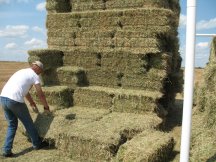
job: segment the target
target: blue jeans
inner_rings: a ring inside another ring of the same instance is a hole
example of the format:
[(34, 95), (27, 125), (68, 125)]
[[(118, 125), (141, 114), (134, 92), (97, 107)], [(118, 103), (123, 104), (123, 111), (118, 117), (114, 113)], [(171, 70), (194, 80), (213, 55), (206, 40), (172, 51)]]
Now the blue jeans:
[(40, 146), (41, 142), (41, 140), (35, 127), (32, 119), (29, 112), (27, 107), (25, 103), (20, 103), (5, 97), (0, 97), (3, 110), (4, 110), (5, 117), (7, 121), (8, 125), (6, 137), (5, 142), (3, 148), (3, 152), (6, 153), (11, 153), (11, 151), (13, 147), (13, 143), (17, 128), (18, 124), (18, 119), (22, 122), (27, 132), (31, 139), (33, 146), (33, 148), (36, 148)]

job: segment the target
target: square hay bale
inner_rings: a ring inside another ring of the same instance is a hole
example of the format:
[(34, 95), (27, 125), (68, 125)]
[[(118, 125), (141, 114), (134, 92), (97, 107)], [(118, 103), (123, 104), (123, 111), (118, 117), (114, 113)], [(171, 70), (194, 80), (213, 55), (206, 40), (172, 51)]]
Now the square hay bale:
[(146, 47), (152, 48), (156, 48), (160, 45), (160, 41), (156, 40), (158, 39), (152, 38), (130, 38), (132, 39), (124, 38), (116, 38), (114, 41), (115, 47), (126, 47), (135, 48), (133, 47), (138, 48), (136, 47), (144, 48), (148, 48)]
[(95, 86), (91, 86), (89, 87), (77, 88), (74, 93), (74, 104), (76, 105), (88, 107), (97, 108), (109, 109), (113, 111), (124, 112), (139, 113), (154, 112), (155, 110), (159, 105), (158, 101), (162, 96), (162, 94), (158, 92), (143, 91), (137, 90), (128, 90), (119, 88), (113, 89), (115, 88), (108, 88)]
[(99, 52), (90, 51), (86, 49), (87, 50), (81, 48), (77, 49), (76, 49), (65, 52), (64, 59), (64, 64), (66, 65), (73, 66), (77, 66), (85, 68), (91, 68), (99, 66), (100, 64), (101, 53)]
[(79, 67), (69, 66), (64, 66), (56, 69), (57, 73), (56, 71), (58, 79), (58, 83), (61, 85), (65, 85), (71, 88), (74, 88), (78, 86), (83, 86), (88, 85), (86, 78), (86, 75), (84, 69)]
[(58, 110), (54, 112), (50, 115), (47, 115), (43, 113), (37, 114), (39, 115), (34, 115), (33, 119), (40, 136), (51, 142), (55, 143), (61, 133), (69, 131), (72, 129), (75, 131), (80, 129), (89, 123), (100, 120), (105, 115), (110, 113), (110, 111), (106, 110), (92, 109), (88, 109), (83, 107), (79, 107), (75, 106), (67, 109)]
[(145, 115), (135, 115), (120, 113), (112, 113), (103, 117), (101, 120), (90, 123), (86, 125), (82, 128), (77, 130), (69, 131), (65, 131), (60, 134), (57, 140), (56, 144), (57, 148), (65, 152), (65, 154), (75, 159), (84, 160), (90, 160), (94, 159), (94, 161), (98, 161), (111, 160), (117, 152), (119, 147), (122, 143), (126, 142), (128, 138), (130, 139), (138, 133), (144, 130), (152, 129), (152, 128), (156, 127), (160, 120), (157, 116)]
[(116, 71), (111, 71), (104, 69), (96, 68), (94, 69), (87, 69), (87, 79), (89, 83), (89, 85), (94, 85), (103, 86), (116, 87), (120, 84), (119, 80), (120, 81), (118, 77), (120, 75), (121, 77), (121, 73), (119, 73)]
[(173, 149), (174, 145), (174, 140), (169, 134), (157, 131), (153, 131), (151, 130), (149, 131), (144, 131), (140, 134), (136, 136), (132, 139), (126, 143), (121, 146), (118, 152), (117, 157), (118, 161), (126, 162), (135, 161), (139, 162), (144, 161), (153, 162), (168, 161), (168, 159)]
[[(42, 87), (42, 89), (45, 94), (48, 104), (51, 105), (55, 106), (55, 109), (60, 109), (70, 107), (73, 103), (72, 94), (73, 96), (73, 90), (68, 88), (67, 86), (53, 86), (49, 87)], [(40, 103), (40, 101), (37, 95), (36, 89), (31, 91), (32, 96), (37, 103)]]
[(101, 109), (102, 108), (109, 110), (112, 106), (113, 96), (114, 94), (106, 92), (103, 88), (104, 87), (95, 87), (89, 86), (91, 87), (87, 87), (79, 88), (75, 89), (74, 96), (74, 105), (77, 105), (89, 107)]
[(166, 70), (162, 70), (153, 68), (151, 68), (145, 75), (131, 74), (124, 75), (121, 80), (122, 86), (124, 88), (136, 89), (149, 90), (164, 92), (164, 82), (168, 75)]
[(43, 86), (47, 86), (58, 85), (59, 83), (56, 71), (56, 68), (49, 68), (51, 69), (47, 69), (42, 72), (44, 73), (41, 73), (40, 77), (41, 81), (41, 85)]
[(77, 0), (73, 0), (72, 2), (71, 0), (71, 6), (73, 6), (73, 10), (76, 11), (82, 11), (97, 10), (116, 9), (128, 9), (133, 8), (131, 9), (138, 8), (143, 8), (141, 7), (148, 8), (153, 7), (153, 8), (157, 7), (158, 8), (168, 8), (173, 10), (176, 12), (178, 12), (180, 7), (179, 8), (179, 4), (175, 1), (169, 1), (165, 0), (161, 1), (155, 0), (117, 0), (101, 1), (97, 0), (93, 0), (89, 2)]
[[(58, 50), (52, 49), (38, 49), (34, 50), (29, 50), (28, 53), (30, 57), (29, 56), (28, 62), (31, 63), (37, 60), (41, 61), (44, 65), (44, 70), (45, 70), (58, 67), (63, 65), (63, 61), (62, 56), (63, 58), (63, 52)], [(50, 59), (51, 58), (53, 59)]]
[(46, 7), (47, 11), (50, 13), (58, 13), (71, 12), (72, 7), (70, 3), (70, 0), (60, 0), (62, 1), (56, 0), (47, 0)]

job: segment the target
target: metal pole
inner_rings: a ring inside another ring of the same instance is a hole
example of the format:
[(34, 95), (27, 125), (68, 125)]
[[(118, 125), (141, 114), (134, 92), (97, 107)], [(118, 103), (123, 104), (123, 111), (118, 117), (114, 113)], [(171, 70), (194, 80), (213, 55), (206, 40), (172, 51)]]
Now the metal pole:
[(202, 36), (211, 37), (215, 37), (216, 35), (216, 34), (196, 34), (196, 36)]
[(185, 66), (185, 72), (184, 93), (183, 113), (182, 126), (181, 145), (180, 156), (180, 162), (188, 162), (189, 160), (190, 145), (191, 125), (193, 98), (193, 93), (194, 75), (195, 45), (195, 41), (196, 21), (196, 0), (187, 0), (187, 16), (186, 37), (186, 54), (185, 59), (186, 57)]

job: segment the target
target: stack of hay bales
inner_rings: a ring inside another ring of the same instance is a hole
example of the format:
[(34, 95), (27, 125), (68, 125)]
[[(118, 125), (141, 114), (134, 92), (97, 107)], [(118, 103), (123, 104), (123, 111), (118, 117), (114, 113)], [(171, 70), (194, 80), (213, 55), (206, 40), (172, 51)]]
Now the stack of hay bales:
[(197, 86), (196, 95), (196, 100), (195, 100), (197, 108), (196, 107), (193, 121), (192, 144), (192, 158), (191, 156), (192, 161), (216, 161), (216, 155), (215, 157), (216, 147), (215, 137), (216, 135), (216, 107), (215, 109), (216, 101), (216, 37), (214, 37), (212, 42), (210, 55), (209, 62), (205, 68), (204, 71), (204, 82), (198, 88)]
[[(54, 116), (47, 120), (50, 126), (42, 127), (46, 121), (46, 117), (38, 115), (35, 120), (37, 126), (41, 135), (45, 138), (54, 142), (56, 147), (64, 152), (70, 157), (80, 161), (109, 161), (115, 158), (121, 161), (126, 161), (132, 151), (131, 149), (135, 148), (134, 153), (129, 161), (137, 157), (136, 161), (167, 161), (173, 148), (174, 143), (173, 138), (166, 133), (162, 133), (155, 130), (160, 128), (162, 121), (157, 115), (166, 114), (165, 108), (168, 112), (175, 100), (175, 94), (181, 90), (182, 73), (180, 69), (181, 59), (178, 50), (179, 47), (177, 35), (177, 30), (179, 18), (179, 0), (93, 0), (89, 1), (81, 0), (47, 0), (47, 9), (48, 13), (47, 17), (48, 45), (49, 50), (45, 50), (51, 60), (56, 58), (63, 63), (61, 66), (54, 62), (50, 63), (43, 76), (44, 86), (45, 93), (53, 95), (54, 104), (66, 107), (74, 105), (68, 109), (56, 110)], [(48, 61), (43, 57), (42, 50), (29, 51), (30, 59), (36, 58), (44, 62)], [(57, 52), (58, 56), (50, 55), (51, 50)], [(140, 142), (142, 146), (136, 148)], [(150, 147), (144, 151), (143, 147)], [(142, 154), (138, 158), (137, 154)], [(55, 92), (51, 91), (52, 87)], [(54, 64), (58, 65), (53, 67)]]
[[(130, 0), (125, 1), (115, 0), (95, 0), (87, 2), (83, 0), (70, 1), (47, 0), (47, 6), (48, 14), (47, 18), (48, 40), (48, 48), (59, 50), (64, 53), (63, 61), (65, 66), (77, 66), (85, 69), (88, 85), (116, 88), (135, 89), (153, 91), (159, 91), (164, 94), (160, 99), (159, 104), (169, 111), (174, 101), (176, 93), (181, 91), (182, 87), (182, 73), (180, 69), (181, 62), (181, 58), (178, 51), (179, 47), (177, 35), (177, 31), (179, 16), (179, 4), (177, 0), (167, 0), (163, 1), (153, 0), (138, 0), (134, 1)], [(65, 12), (60, 11), (56, 8), (62, 8), (67, 3), (71, 8), (69, 12), (65, 7)]]

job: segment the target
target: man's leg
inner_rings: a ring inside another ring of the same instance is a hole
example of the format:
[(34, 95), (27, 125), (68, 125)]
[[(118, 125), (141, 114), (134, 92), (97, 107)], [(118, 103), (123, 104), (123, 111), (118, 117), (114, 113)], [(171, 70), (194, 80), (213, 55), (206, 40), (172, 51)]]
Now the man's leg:
[(7, 105), (8, 105), (9, 100), (6, 98), (1, 97), (1, 101), (5, 116), (6, 119), (8, 124), (7, 132), (5, 142), (3, 148), (3, 154), (8, 155), (10, 155), (12, 153), (13, 143), (17, 128), (18, 124), (18, 120), (17, 118), (10, 109), (9, 109)]
[(29, 112), (27, 107), (25, 103), (21, 103), (17, 102), (16, 103), (13, 107), (10, 107), (10, 109), (18, 118), (23, 124), (27, 132), (30, 137), (34, 148), (38, 148), (41, 144), (41, 140), (35, 127), (32, 119)]

